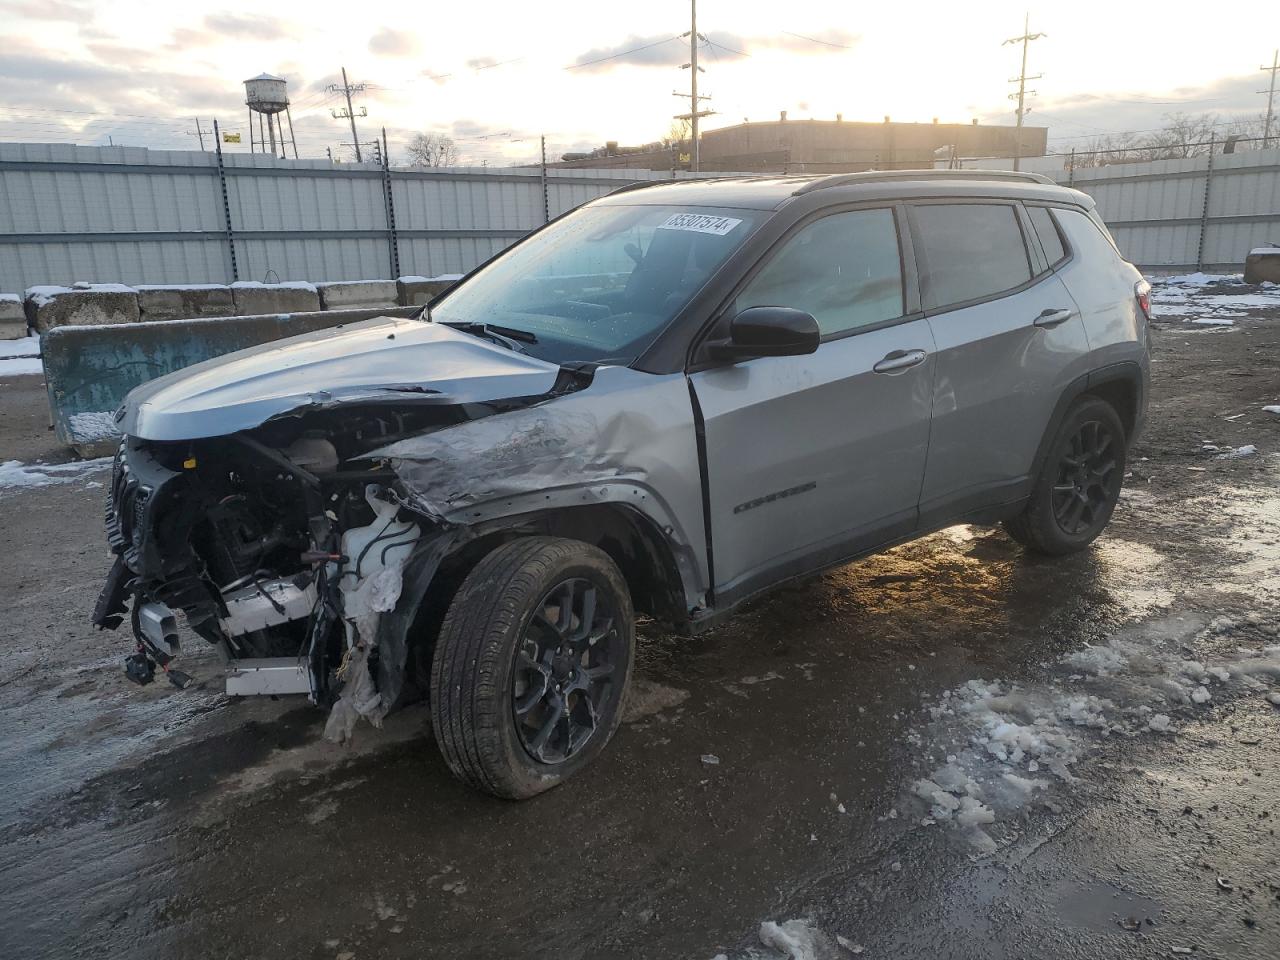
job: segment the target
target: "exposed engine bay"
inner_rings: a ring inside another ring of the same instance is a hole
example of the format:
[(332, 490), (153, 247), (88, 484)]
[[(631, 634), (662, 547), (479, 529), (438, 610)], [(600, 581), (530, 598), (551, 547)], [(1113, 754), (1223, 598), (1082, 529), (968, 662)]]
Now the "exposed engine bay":
[[(158, 667), (175, 685), (184, 686), (193, 679), (173, 664), (180, 651), (176, 614), (182, 613), (191, 631), (218, 647), (228, 663), (228, 694), (305, 693), (319, 706), (336, 706), (330, 722), (336, 739), (344, 739), (359, 714), (377, 721), (399, 694), (405, 663), (380, 671), (376, 636), (380, 617), (395, 608), (405, 567), (415, 553), (443, 536), (439, 525), (409, 508), (396, 476), (384, 462), (363, 457), (371, 449), (467, 419), (462, 406), (380, 406), (309, 412), (270, 421), (256, 430), (226, 436), (170, 443), (124, 438), (117, 453), (107, 506), (108, 541), (117, 558), (93, 616), (97, 626), (116, 629), (129, 616), (138, 645), (125, 670), (135, 682), (150, 683)], [(398, 689), (379, 690), (381, 679)]]

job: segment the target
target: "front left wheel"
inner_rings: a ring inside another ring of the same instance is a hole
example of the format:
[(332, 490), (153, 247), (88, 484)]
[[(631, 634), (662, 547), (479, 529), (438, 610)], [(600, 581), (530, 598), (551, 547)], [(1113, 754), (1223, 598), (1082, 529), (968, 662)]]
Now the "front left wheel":
[(634, 620), (629, 592), (618, 568), (602, 550), (580, 541), (530, 536), (503, 544), (482, 558), (463, 581), (443, 621), (435, 648), (431, 678), (431, 713), (436, 740), (449, 767), (463, 782), (502, 798), (523, 799), (552, 788), (591, 762), (604, 748), (620, 723), (622, 701), (633, 664)]

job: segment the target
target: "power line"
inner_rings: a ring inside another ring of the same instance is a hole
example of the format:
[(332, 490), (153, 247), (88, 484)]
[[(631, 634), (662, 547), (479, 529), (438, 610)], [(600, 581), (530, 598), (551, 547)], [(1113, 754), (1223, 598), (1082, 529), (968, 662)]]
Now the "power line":
[(603, 57), (576, 63), (563, 67), (564, 70), (573, 70), (605, 62), (623, 57), (670, 42), (680, 40), (684, 35), (679, 36), (667, 37), (660, 40)]
[(789, 31), (783, 30), (781, 32), (787, 35), (810, 42), (828, 46), (836, 48), (850, 50), (855, 48), (851, 45), (847, 45), (820, 39)]
[[(362, 162), (361, 145), (357, 131), (355, 119), (356, 115), (352, 103), (351, 96), (353, 92), (357, 93), (364, 92), (366, 84), (362, 83), (353, 85), (349, 83), (344, 65), (341, 69), (343, 82), (340, 88), (337, 84), (330, 84), (326, 89), (332, 92), (344, 94), (347, 106), (344, 113), (340, 110), (331, 112), (335, 119), (349, 118), (356, 162)], [(362, 108), (362, 116), (367, 116), (367, 109)]]
[(1263, 71), (1269, 71), (1271, 75), (1264, 125), (1263, 144), (1265, 149), (1269, 142), (1273, 118), (1273, 109), (1275, 93), (1277, 72), (1280, 68), (1280, 49), (1273, 53), (1273, 63), (1269, 68), (1264, 65), (1259, 69)]

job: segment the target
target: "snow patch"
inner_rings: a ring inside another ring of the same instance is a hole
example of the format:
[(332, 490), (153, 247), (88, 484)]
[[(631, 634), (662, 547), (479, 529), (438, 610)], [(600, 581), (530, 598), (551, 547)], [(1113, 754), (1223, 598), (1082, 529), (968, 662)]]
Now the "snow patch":
[(926, 708), (927, 722), (908, 737), (913, 744), (945, 754), (945, 760), (908, 784), (905, 810), (915, 803), (921, 825), (945, 824), (957, 830), (980, 852), (992, 852), (1000, 846), (985, 828), (996, 825), (1042, 795), (1071, 788), (1087, 776), (1074, 768), (1104, 739), (1156, 733), (1177, 734), (1173, 716), (1193, 717), (1195, 708), (1238, 693), (1266, 693), (1280, 677), (1280, 646), (1238, 651), (1212, 663), (1186, 656), (1198, 637), (1213, 637), (1235, 628), (1235, 621), (1219, 618), (1211, 623), (1173, 620), (1148, 623), (1113, 636), (1108, 641), (1068, 653), (1047, 666), (1043, 679), (1023, 684), (975, 679), (948, 691)]
[(69, 418), (70, 432), (77, 442), (85, 442), (118, 438), (120, 434), (113, 414), (109, 412), (97, 411), (72, 414)]
[(91, 475), (112, 465), (113, 459), (108, 457), (84, 461), (78, 461), (61, 464), (40, 464), (28, 465), (15, 460), (6, 461), (0, 464), (0, 489), (13, 488), (32, 488), (71, 482), (86, 479)]

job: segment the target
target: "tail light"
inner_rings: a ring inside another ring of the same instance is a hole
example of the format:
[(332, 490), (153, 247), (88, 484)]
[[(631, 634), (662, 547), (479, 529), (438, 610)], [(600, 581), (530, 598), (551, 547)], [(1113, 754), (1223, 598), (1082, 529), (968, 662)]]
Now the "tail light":
[(1152, 314), (1151, 297), (1151, 285), (1147, 280), (1141, 279), (1135, 285), (1135, 296), (1140, 309), (1146, 320), (1150, 323), (1153, 318)]

